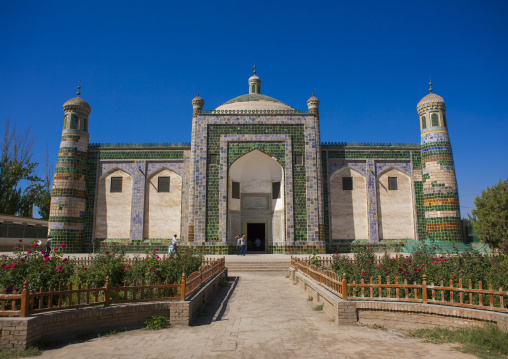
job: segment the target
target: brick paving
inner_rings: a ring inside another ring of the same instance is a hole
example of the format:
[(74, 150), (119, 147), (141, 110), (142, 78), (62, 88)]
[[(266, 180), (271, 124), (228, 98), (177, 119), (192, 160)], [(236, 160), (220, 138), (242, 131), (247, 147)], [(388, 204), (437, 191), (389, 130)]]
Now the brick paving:
[(451, 358), (476, 358), (454, 351), (452, 345), (435, 345), (408, 338), (397, 332), (377, 330), (361, 327), (338, 327), (322, 312), (312, 311), (316, 303), (306, 301), (306, 295), (281, 274), (251, 273), (230, 273), (230, 281), (206, 306), (206, 313), (202, 313), (191, 327), (176, 327), (158, 331), (136, 330), (69, 344), (44, 351), (40, 358), (143, 358), (151, 359), (166, 358), (334, 358), (338, 359), (389, 358)]

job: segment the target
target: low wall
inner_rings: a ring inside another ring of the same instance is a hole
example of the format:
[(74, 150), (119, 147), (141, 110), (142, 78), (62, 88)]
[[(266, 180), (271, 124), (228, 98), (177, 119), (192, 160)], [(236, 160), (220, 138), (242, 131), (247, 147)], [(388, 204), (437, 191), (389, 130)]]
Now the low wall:
[(18, 349), (23, 350), (41, 341), (59, 341), (85, 334), (95, 334), (106, 331), (114, 330), (135, 329), (143, 327), (146, 320), (153, 315), (161, 315), (169, 317), (172, 326), (188, 326), (196, 315), (199, 307), (208, 297), (212, 296), (219, 286), (219, 283), (227, 277), (227, 267), (223, 272), (219, 273), (185, 301), (168, 301), (137, 303), (117, 305), (106, 307), (100, 307), (58, 311), (40, 314), (22, 318), (18, 317), (0, 317), (0, 350)]
[(400, 329), (405, 330), (437, 327), (458, 328), (489, 323), (497, 324), (503, 331), (508, 332), (508, 314), (490, 311), (440, 305), (381, 301), (361, 301), (349, 300), (345, 301), (308, 277), (299, 272), (295, 272), (293, 268), (289, 268), (289, 277), (301, 288), (308, 293), (316, 304), (323, 304), (323, 311), (340, 326), (361, 324), (372, 325), (376, 324), (391, 329)]

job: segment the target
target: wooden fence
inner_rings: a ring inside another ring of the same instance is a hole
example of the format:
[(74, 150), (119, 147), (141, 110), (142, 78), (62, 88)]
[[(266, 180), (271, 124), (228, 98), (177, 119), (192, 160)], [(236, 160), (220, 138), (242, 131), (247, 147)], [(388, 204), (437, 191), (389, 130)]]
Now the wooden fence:
[(28, 281), (24, 282), (21, 292), (14, 291), (8, 295), (5, 288), (0, 295), (0, 316), (18, 316), (23, 317), (33, 314), (58, 310), (73, 309), (94, 306), (107, 306), (113, 304), (154, 301), (177, 300), (185, 300), (211, 278), (222, 271), (225, 267), (225, 257), (215, 260), (206, 260), (203, 267), (198, 271), (192, 273), (187, 277), (183, 273), (180, 284), (167, 281), (163, 283), (160, 279), (154, 283), (152, 279), (147, 283), (143, 280), (139, 283), (135, 281), (131, 284), (126, 283), (122, 286), (116, 287), (111, 287), (108, 276), (104, 287), (77, 284), (75, 287), (70, 282), (65, 289), (61, 282), (56, 290), (51, 285), (46, 292), (42, 287), (39, 291), (28, 291)]
[(377, 284), (371, 276), (366, 283), (363, 278), (360, 283), (348, 283), (345, 274), (341, 277), (332, 271), (320, 269), (306, 261), (295, 257), (291, 257), (291, 267), (309, 277), (344, 300), (394, 301), (405, 302), (414, 302), (426, 304), (435, 304), (489, 310), (508, 313), (508, 308), (505, 307), (505, 297), (508, 297), (508, 293), (501, 288), (494, 290), (490, 284), (487, 289), (483, 289), (483, 283), (479, 282), (476, 290), (470, 279), (465, 289), (461, 278), (457, 288), (452, 281), (449, 282), (449, 286), (445, 286), (443, 281), (438, 285), (427, 283), (426, 275), (423, 275), (423, 280), (421, 284), (404, 282), (400, 283), (397, 277), (393, 282), (388, 275), (384, 284), (381, 275), (377, 280)]

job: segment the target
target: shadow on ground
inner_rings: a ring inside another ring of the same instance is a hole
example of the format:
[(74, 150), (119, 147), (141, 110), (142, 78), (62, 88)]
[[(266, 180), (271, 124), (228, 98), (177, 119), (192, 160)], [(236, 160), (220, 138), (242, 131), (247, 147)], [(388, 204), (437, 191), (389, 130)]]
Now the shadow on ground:
[(193, 320), (191, 326), (197, 326), (208, 325), (215, 321), (221, 321), (223, 318), (227, 310), (229, 301), (230, 301), (238, 284), (239, 280), (239, 276), (230, 276), (221, 288), (215, 293), (213, 297), (199, 308), (197, 315)]

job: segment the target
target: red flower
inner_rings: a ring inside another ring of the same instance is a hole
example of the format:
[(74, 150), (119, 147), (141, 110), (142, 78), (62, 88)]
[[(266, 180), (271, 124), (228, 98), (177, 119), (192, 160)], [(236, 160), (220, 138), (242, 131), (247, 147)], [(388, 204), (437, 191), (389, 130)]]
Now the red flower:
[(362, 275), (366, 275), (366, 272), (362, 272)]
[(84, 266), (84, 270), (87, 270), (86, 266), (85, 268)]
[(407, 271), (406, 270), (406, 274), (409, 274), (411, 272)]
[(404, 264), (403, 263), (403, 267), (406, 267), (408, 265)]
[(107, 264), (106, 260), (105, 262), (104, 260), (104, 264)]
[(105, 254), (109, 254), (109, 251), (106, 251)]
[(399, 268), (398, 271), (402, 271), (402, 268)]
[(380, 266), (376, 266), (376, 269), (380, 269)]
[(358, 265), (357, 268), (360, 268), (360, 265)]
[(33, 251), (29, 250), (28, 249), (27, 254), (31, 254), (32, 252)]
[(419, 266), (418, 271), (421, 271), (421, 268)]
[(455, 276), (457, 275), (453, 275), (453, 278), (457, 277)]
[(434, 247), (432, 248), (435, 250), (438, 248)]
[(58, 247), (57, 249), (55, 246), (54, 251), (58, 251)]

